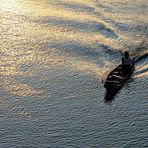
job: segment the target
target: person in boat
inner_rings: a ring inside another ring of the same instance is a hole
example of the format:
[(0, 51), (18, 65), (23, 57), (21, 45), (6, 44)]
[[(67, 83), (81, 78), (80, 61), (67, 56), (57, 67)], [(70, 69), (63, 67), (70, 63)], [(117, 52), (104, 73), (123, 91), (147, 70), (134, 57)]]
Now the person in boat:
[(130, 72), (132, 70), (133, 66), (133, 60), (129, 57), (129, 53), (126, 51), (125, 50), (124, 55), (121, 60), (122, 60), (122, 64), (123, 68), (125, 71)]

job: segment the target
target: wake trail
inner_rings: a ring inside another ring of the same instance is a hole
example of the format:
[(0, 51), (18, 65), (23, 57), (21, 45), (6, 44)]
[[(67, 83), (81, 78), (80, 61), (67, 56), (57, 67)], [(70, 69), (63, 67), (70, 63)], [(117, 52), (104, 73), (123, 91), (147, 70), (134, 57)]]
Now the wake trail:
[(145, 53), (145, 54), (139, 57), (135, 58), (135, 63), (141, 62), (140, 61), (145, 59), (148, 58), (148, 53)]

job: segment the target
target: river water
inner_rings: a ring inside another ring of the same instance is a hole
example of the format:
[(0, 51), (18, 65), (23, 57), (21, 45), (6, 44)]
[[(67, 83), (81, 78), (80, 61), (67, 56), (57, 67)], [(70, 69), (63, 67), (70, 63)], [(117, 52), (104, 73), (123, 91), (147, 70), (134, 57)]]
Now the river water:
[[(147, 78), (148, 74), (147, 46), (148, 30), (148, 5), (147, 0), (48, 0), (0, 0), (0, 148), (123, 148), (139, 148), (148, 147), (148, 82)], [(104, 103), (105, 88), (103, 87), (103, 83), (110, 71), (120, 63), (121, 55), (125, 50), (129, 51), (132, 58), (137, 58), (135, 70), (132, 76), (116, 96), (112, 102)]]

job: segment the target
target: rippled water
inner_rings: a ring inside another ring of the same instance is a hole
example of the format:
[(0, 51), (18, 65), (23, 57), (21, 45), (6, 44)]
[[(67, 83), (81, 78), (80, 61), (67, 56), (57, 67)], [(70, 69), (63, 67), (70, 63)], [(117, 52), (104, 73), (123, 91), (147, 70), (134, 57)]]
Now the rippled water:
[[(0, 0), (0, 148), (7, 148), (9, 147), (14, 148), (28, 147), (35, 148), (65, 148), (69, 147), (92, 148), (129, 147), (137, 148), (148, 147), (148, 87), (147, 83), (148, 69), (147, 55), (148, 21), (148, 5), (147, 0), (45, 0)], [(104, 99), (105, 90), (102, 83), (110, 71), (120, 63), (121, 53), (126, 50), (129, 51), (132, 57), (137, 59), (136, 68), (131, 78), (118, 94), (113, 101), (108, 104), (104, 103)]]

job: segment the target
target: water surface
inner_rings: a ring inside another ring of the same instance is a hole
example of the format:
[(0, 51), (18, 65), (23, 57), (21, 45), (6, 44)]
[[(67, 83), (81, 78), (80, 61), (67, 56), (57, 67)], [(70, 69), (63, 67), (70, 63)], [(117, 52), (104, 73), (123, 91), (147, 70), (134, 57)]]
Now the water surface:
[[(147, 90), (148, 90), (147, 80), (148, 72), (147, 51), (148, 25), (148, 5), (147, 0), (128, 0), (124, 1), (116, 0), (44, 0), (0, 0), (0, 148), (7, 148), (29, 147), (34, 148), (64, 148), (68, 147), (77, 148), (92, 148), (96, 147), (103, 148), (118, 147), (116, 148), (127, 147), (148, 147), (148, 104), (147, 100), (148, 96)], [(104, 103), (105, 88), (103, 87), (103, 83), (110, 71), (120, 63), (121, 53), (128, 50), (132, 58), (137, 58), (136, 67), (134, 73), (127, 83), (120, 91), (113, 101), (108, 104)]]

